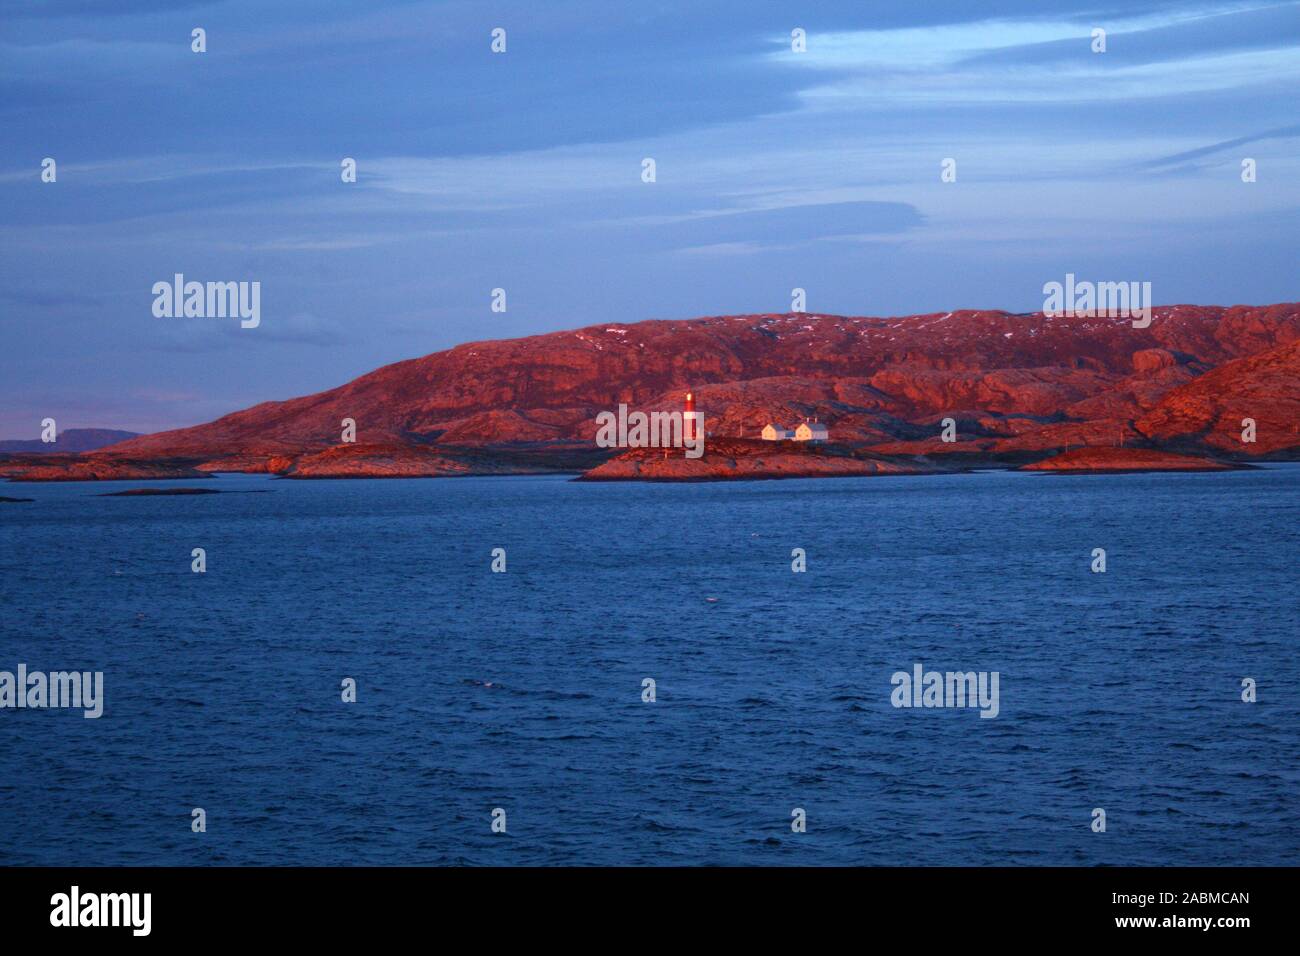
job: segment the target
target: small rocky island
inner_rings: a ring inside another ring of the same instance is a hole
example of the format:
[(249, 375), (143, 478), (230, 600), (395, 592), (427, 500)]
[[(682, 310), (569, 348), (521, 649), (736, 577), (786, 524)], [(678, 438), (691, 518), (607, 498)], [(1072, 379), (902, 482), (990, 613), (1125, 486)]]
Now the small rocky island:
[(183, 487), (179, 488), (168, 487), (164, 488), (141, 488), (103, 493), (97, 497), (131, 497), (154, 496), (180, 496), (221, 494), (221, 490), (208, 488)]

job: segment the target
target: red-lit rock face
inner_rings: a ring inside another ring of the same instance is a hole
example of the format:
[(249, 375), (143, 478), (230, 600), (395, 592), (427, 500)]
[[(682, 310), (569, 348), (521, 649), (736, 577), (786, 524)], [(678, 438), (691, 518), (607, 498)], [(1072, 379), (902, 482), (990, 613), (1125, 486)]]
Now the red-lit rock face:
[[(1294, 341), (1225, 364), (1166, 393), (1159, 404), (1135, 423), (1138, 430), (1156, 442), (1198, 444), (1226, 452), (1262, 455), (1300, 448), (1300, 341)], [(1246, 418), (1254, 421), (1255, 442), (1248, 444), (1242, 441)]]
[[(803, 315), (754, 315), (602, 325), (520, 339), (475, 343), (384, 367), (332, 390), (283, 402), (264, 403), (205, 425), (135, 438), (94, 454), (116, 459), (185, 459), (201, 467), (221, 459), (259, 470), (273, 457), (290, 462), (339, 446), (343, 418), (355, 419), (358, 444), (392, 446), (466, 446), (515, 442), (594, 441), (596, 414), (624, 403), (636, 408), (682, 411), (685, 392), (691, 391), (710, 437), (755, 437), (768, 421), (791, 427), (809, 417), (829, 424), (831, 440), (884, 445), (895, 454), (1047, 455), (1071, 445), (1158, 444), (1243, 455), (1298, 453), (1300, 303), (1258, 307), (1173, 306), (1156, 309), (1150, 328), (1136, 329), (1125, 319), (963, 311), (890, 319)], [(360, 468), (361, 455), (301, 461), (303, 468)], [(959, 423), (956, 445), (938, 443), (941, 420), (950, 417)], [(392, 469), (459, 468), (404, 456)], [(1257, 420), (1257, 443), (1240, 442), (1242, 417)]]

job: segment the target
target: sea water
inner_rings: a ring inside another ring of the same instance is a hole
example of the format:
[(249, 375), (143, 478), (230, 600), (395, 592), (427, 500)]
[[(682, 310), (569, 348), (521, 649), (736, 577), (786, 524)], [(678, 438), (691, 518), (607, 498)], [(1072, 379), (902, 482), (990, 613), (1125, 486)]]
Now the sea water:
[[(237, 475), (148, 487), (199, 486), (231, 493), (188, 497), (99, 497), (140, 483), (7, 484), (5, 494), (37, 500), (0, 506), (0, 670), (103, 672), (102, 717), (87, 721), (78, 710), (0, 709), (0, 864), (1295, 864), (1300, 857), (1299, 464), (1225, 473), (1076, 476), (1006, 473), (697, 484), (588, 484), (557, 477), (296, 481)], [(924, 670), (1000, 674), (997, 716), (969, 707), (894, 707), (892, 674)], [(505, 573), (492, 572), (494, 548), (505, 549)], [(204, 548), (206, 571), (193, 572), (193, 549)], [(345, 679), (355, 680), (356, 702), (343, 702)], [(1105, 549), (1106, 572), (1094, 572), (1096, 548)]]

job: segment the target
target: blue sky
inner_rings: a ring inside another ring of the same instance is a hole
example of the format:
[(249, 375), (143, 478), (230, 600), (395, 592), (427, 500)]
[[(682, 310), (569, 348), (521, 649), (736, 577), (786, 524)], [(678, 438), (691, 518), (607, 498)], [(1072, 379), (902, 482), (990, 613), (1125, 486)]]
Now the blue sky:
[[(1300, 241), (1300, 3), (1045, 0), (886, 2), (450, 2), (5, 0), (0, 34), (0, 437), (35, 438), (45, 416), (66, 427), (117, 427), (148, 431), (206, 421), (237, 408), (332, 387), (380, 365), (478, 339), (509, 337), (604, 322), (790, 309), (790, 289), (806, 288), (808, 311), (889, 315), (967, 308), (1040, 309), (1043, 283), (1065, 277), (1152, 281), (1156, 303), (1255, 304), (1296, 300)], [(151, 286), (179, 271), (189, 279), (262, 283), (262, 323), (256, 330), (218, 319), (154, 318)], [(340, 182), (341, 158), (357, 159), (358, 182)], [(507, 30), (507, 53), (490, 53), (492, 28)], [(58, 182), (41, 183), (42, 158), (58, 161)], [(192, 28), (207, 30), (207, 53), (190, 52)], [(494, 287), (507, 289), (507, 313), (489, 310)], [(1257, 160), (1258, 182), (1241, 182), (1240, 161)], [(940, 162), (957, 160), (957, 182), (940, 183)], [(807, 52), (790, 51), (791, 29), (807, 31)], [(642, 158), (656, 159), (657, 182), (641, 182)], [(1107, 30), (1107, 52), (1091, 52), (1092, 29)]]

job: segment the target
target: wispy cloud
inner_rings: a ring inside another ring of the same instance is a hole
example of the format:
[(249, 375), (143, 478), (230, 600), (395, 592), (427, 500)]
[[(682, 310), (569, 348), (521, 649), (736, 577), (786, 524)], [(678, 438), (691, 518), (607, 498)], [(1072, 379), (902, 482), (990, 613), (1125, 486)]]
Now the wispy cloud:
[[(1300, 4), (1288, 3), (1263, 7), (1230, 4), (1138, 16), (1099, 15), (1069, 19), (994, 19), (936, 27), (856, 31), (817, 36), (802, 54), (790, 53), (788, 41), (766, 55), (773, 64), (827, 78), (812, 81), (798, 94), (809, 106), (824, 109), (904, 109), (919, 103), (956, 105), (1069, 103), (1178, 96), (1293, 81), (1300, 78), (1300, 61), (1293, 50), (1300, 41)], [(1105, 53), (1093, 52), (1092, 28), (1105, 30)]]
[(1195, 160), (1213, 156), (1245, 145), (1273, 140), (1293, 139), (1300, 137), (1300, 123), (1288, 126), (1259, 132), (1156, 158), (1138, 165), (1144, 168), (1159, 168), (1186, 164)]

